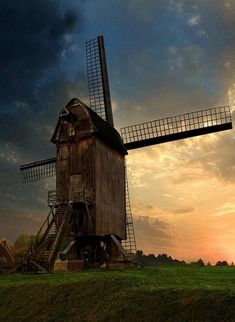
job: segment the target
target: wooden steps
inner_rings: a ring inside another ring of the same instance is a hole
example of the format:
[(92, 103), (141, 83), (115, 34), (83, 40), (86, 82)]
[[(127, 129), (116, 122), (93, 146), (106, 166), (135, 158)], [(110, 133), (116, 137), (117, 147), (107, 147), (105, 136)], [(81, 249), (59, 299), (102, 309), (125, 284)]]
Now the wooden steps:
[(22, 262), (22, 268), (18, 267), (23, 271), (29, 271), (33, 270), (44, 272), (52, 270), (63, 240), (67, 230), (73, 210), (73, 206), (70, 202), (70, 204), (65, 204), (59, 205), (51, 209), (49, 214), (47, 218), (43, 224), (30, 250)]

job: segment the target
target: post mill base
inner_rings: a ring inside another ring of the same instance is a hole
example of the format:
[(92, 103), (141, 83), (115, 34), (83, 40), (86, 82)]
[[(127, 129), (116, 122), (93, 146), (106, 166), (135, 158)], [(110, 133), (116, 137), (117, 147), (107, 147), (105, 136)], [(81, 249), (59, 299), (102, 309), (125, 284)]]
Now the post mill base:
[[(87, 268), (84, 264), (84, 260), (63, 260), (57, 259), (54, 265), (54, 271), (77, 271), (86, 270)], [(139, 267), (138, 263), (137, 263), (132, 259), (134, 258), (128, 258), (130, 259), (126, 260), (121, 259), (107, 263), (103, 264), (98, 268), (104, 269), (119, 270)]]
[(133, 256), (126, 253), (122, 246), (120, 242), (113, 234), (109, 236), (101, 237), (94, 236), (86, 237), (80, 237), (75, 239), (71, 241), (68, 245), (59, 255), (59, 259), (56, 260), (54, 266), (54, 271), (78, 271), (83, 269), (94, 268), (125, 269), (123, 268), (137, 267), (133, 260)]
[(54, 271), (78, 271), (84, 269), (84, 261), (82, 260), (63, 260), (59, 259), (55, 261), (54, 267)]

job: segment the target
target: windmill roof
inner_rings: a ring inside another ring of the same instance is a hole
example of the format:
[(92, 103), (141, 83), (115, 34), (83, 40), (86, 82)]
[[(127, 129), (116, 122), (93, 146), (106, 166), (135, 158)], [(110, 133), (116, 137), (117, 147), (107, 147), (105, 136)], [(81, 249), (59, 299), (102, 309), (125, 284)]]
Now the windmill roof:
[(0, 241), (0, 265), (10, 265), (14, 264), (14, 259), (10, 249), (6, 243), (2, 241)]
[[(62, 119), (68, 120), (68, 122), (72, 115), (75, 121), (78, 120), (78, 116), (76, 112), (73, 108), (77, 108), (82, 109), (86, 114), (86, 119), (88, 119), (90, 124), (90, 133), (91, 133), (124, 155), (128, 154), (126, 148), (118, 131), (107, 122), (100, 117), (100, 116), (78, 99), (74, 98), (75, 99), (70, 100), (66, 106), (60, 111), (59, 115), (59, 119), (54, 133), (51, 140), (54, 144), (57, 140), (57, 132), (59, 131), (60, 125)], [(84, 120), (84, 114), (83, 117)]]

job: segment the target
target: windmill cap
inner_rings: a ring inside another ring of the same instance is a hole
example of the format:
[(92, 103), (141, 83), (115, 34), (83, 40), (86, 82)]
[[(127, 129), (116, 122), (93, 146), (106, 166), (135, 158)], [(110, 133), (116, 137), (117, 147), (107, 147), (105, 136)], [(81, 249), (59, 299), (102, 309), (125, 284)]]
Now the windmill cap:
[(59, 119), (57, 123), (56, 128), (52, 137), (51, 142), (56, 143), (59, 139), (59, 134), (61, 122), (64, 120), (68, 122), (72, 122), (76, 126), (76, 122), (79, 126), (80, 123), (86, 124), (86, 128), (87, 132), (86, 135), (90, 134), (94, 135), (119, 152), (124, 155), (126, 155), (127, 151), (125, 146), (120, 135), (117, 130), (113, 127), (106, 121), (102, 119), (99, 115), (77, 98), (74, 98), (69, 101), (67, 105), (61, 109), (59, 115)]

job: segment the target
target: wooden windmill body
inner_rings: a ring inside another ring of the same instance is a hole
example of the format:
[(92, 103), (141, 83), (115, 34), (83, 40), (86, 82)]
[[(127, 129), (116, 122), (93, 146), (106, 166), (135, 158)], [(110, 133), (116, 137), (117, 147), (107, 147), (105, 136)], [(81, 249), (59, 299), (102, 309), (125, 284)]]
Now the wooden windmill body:
[(55, 158), (40, 161), (20, 166), (24, 183), (56, 175), (56, 192), (49, 192), (48, 204), (50, 211), (25, 259), (19, 266), (19, 270), (36, 271), (52, 271), (54, 267), (64, 269), (76, 269), (80, 267), (98, 267), (116, 262), (128, 262), (130, 253), (134, 254), (136, 250), (135, 237), (129, 199), (128, 186), (125, 165), (125, 156), (129, 150), (215, 132), (227, 130), (232, 128), (231, 114), (228, 106), (219, 107), (129, 126), (121, 129), (121, 135), (114, 129), (103, 38), (101, 36), (86, 43), (87, 59), (88, 85), (90, 100), (90, 108), (78, 99), (73, 99), (61, 110), (55, 130), (51, 140), (56, 146), (57, 154)]
[(72, 99), (65, 108), (66, 113), (60, 113), (59, 120), (56, 129), (52, 138), (52, 142), (56, 144), (57, 150), (56, 188), (57, 194), (57, 204), (67, 204), (71, 202), (78, 204), (78, 221), (77, 234), (83, 236), (102, 236), (114, 234), (122, 239), (126, 239), (125, 224), (125, 162), (124, 157), (127, 153), (124, 145), (118, 132), (89, 108), (77, 99)]

